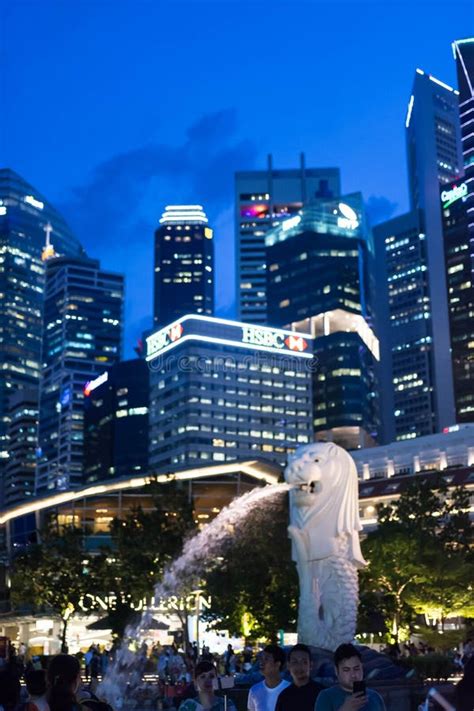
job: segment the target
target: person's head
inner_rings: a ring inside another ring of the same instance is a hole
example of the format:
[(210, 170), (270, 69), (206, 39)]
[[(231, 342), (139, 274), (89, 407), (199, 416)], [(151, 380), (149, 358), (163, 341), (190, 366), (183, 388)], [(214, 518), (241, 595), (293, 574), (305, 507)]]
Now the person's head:
[(293, 682), (296, 686), (304, 686), (309, 682), (311, 669), (311, 653), (309, 647), (303, 644), (296, 644), (290, 651), (288, 655), (288, 669), (291, 675)]
[(0, 705), (4, 707), (5, 711), (11, 711), (16, 707), (20, 700), (21, 686), (18, 675), (11, 669), (6, 669), (1, 671), (0, 672)]
[(276, 644), (272, 644), (265, 647), (260, 656), (260, 668), (264, 677), (273, 677), (279, 675), (283, 669), (286, 660), (286, 656), (284, 650)]
[(75, 695), (80, 683), (80, 664), (76, 657), (66, 654), (57, 654), (51, 661), (47, 670), (48, 690), (48, 700), (51, 711), (70, 711), (71, 707), (75, 702)]
[(26, 686), (28, 693), (32, 696), (43, 696), (46, 692), (46, 674), (45, 670), (41, 669), (37, 670), (33, 669), (25, 673), (25, 680)]
[(194, 675), (195, 685), (198, 693), (213, 694), (214, 681), (217, 677), (217, 673), (213, 664), (208, 661), (201, 661), (195, 666)]
[(340, 685), (344, 690), (352, 692), (354, 681), (362, 681), (364, 675), (361, 655), (357, 649), (351, 644), (342, 644), (336, 650), (334, 656), (334, 661), (337, 677)]

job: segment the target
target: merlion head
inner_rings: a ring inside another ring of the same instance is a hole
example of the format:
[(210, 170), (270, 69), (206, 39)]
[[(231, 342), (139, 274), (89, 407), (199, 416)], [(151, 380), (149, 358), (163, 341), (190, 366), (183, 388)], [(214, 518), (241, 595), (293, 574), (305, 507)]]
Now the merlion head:
[(289, 458), (284, 477), (290, 486), (290, 509), (291, 525), (307, 530), (316, 548), (323, 550), (329, 548), (337, 548), (336, 539), (345, 535), (350, 538), (350, 557), (361, 566), (365, 564), (360, 549), (358, 532), (361, 528), (358, 506), (358, 483), (356, 465), (347, 451), (333, 443), (314, 442), (300, 447)]

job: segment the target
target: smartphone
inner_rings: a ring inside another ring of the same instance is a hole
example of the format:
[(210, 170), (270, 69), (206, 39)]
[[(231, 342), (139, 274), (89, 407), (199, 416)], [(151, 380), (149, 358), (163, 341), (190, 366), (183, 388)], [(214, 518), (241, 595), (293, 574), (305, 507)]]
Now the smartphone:
[(366, 685), (365, 681), (354, 681), (353, 684), (353, 694), (364, 695), (366, 694)]

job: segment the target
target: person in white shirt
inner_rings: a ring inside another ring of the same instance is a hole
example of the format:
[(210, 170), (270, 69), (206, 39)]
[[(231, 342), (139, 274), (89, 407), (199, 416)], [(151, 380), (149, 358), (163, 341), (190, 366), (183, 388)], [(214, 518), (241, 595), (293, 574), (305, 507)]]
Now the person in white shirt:
[(279, 694), (290, 685), (290, 681), (280, 679), (286, 659), (285, 653), (283, 649), (276, 645), (268, 645), (262, 652), (260, 660), (260, 669), (265, 679), (250, 688), (247, 705), (248, 711), (274, 711)]

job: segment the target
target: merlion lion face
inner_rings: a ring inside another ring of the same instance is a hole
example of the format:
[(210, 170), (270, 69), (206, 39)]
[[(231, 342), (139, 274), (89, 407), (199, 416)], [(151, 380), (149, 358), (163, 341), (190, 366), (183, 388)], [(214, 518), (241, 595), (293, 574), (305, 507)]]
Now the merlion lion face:
[(293, 488), (291, 493), (293, 502), (296, 506), (314, 506), (316, 497), (330, 484), (327, 477), (328, 469), (332, 469), (332, 463), (337, 455), (337, 447), (330, 443), (320, 443), (317, 442), (299, 447), (288, 459), (288, 464), (285, 470), (285, 479)]

